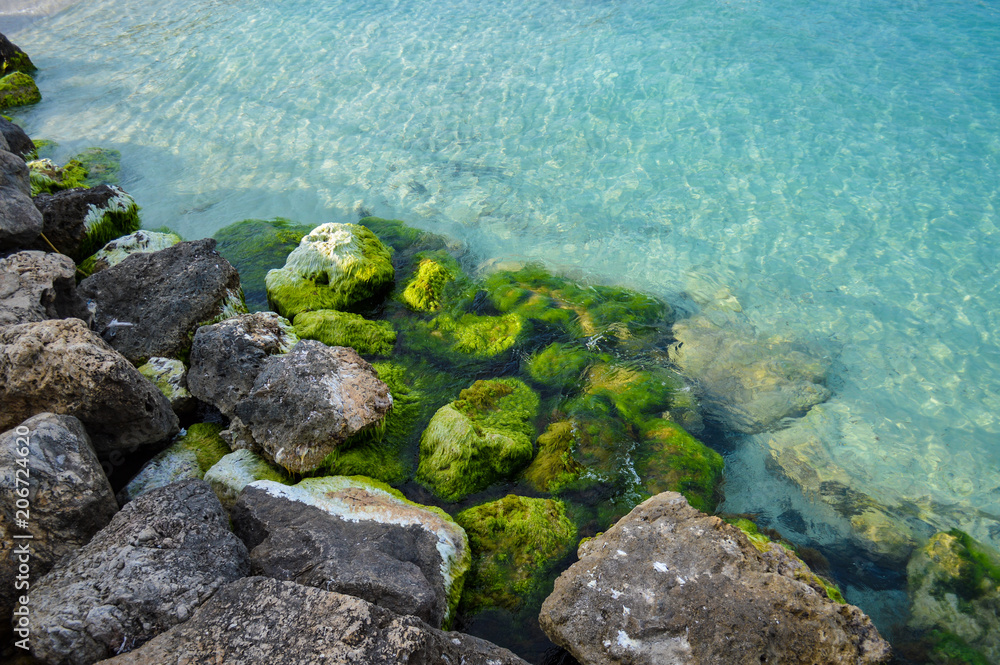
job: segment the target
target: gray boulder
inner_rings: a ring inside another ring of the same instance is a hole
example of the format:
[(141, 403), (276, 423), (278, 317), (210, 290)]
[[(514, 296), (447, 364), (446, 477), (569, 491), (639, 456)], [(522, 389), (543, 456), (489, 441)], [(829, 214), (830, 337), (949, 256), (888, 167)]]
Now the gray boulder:
[(359, 665), (528, 665), (509, 651), (484, 640), (455, 632), (444, 632), (433, 628), (413, 616), (400, 616), (359, 598), (263, 577), (248, 577), (230, 584), (221, 589), (186, 622), (152, 640), (137, 650), (103, 662), (107, 665), (146, 665), (150, 663), (216, 663), (223, 653), (225, 665), (259, 665), (265, 663), (281, 663), (285, 665), (316, 665), (340, 663)]
[(0, 150), (0, 250), (9, 249), (26, 248), (36, 241), (43, 228), (43, 217), (32, 201), (28, 167), (23, 159), (5, 150)]
[(137, 230), (140, 223), (137, 204), (131, 196), (116, 186), (103, 185), (93, 188), (75, 188), (58, 191), (53, 194), (41, 193), (33, 199), (44, 220), (43, 232), (48, 241), (41, 239), (35, 241), (33, 249), (48, 249), (50, 244), (79, 263), (113, 239)]
[(888, 659), (889, 648), (867, 616), (854, 606), (833, 602), (804, 565), (776, 544), (758, 549), (741, 530), (691, 508), (680, 493), (666, 492), (645, 501), (605, 533), (580, 545), (579, 560), (557, 579), (553, 592), (543, 603), (539, 623), (551, 640), (567, 649), (583, 665), (595, 663), (705, 665), (723, 663), (821, 663), (825, 665), (881, 663)]
[(122, 356), (111, 348), (80, 319), (58, 319), (0, 327), (0, 430), (9, 429), (33, 415), (44, 412), (72, 415), (82, 420), (98, 454), (133, 449), (138, 446), (166, 440), (178, 431), (178, 420), (165, 396)]
[(176, 359), (153, 357), (144, 364), (138, 367), (138, 372), (154, 383), (169, 401), (173, 410), (179, 415), (187, 415), (195, 410), (197, 403), (187, 387), (187, 370), (182, 361)]
[(359, 597), (399, 614), (411, 614), (436, 627), (449, 624), (453, 609), (461, 593), (462, 582), (472, 560), (465, 531), (441, 510), (409, 502), (397, 491), (380, 483), (359, 478), (330, 477), (307, 479), (292, 487), (270, 481), (257, 481), (244, 488), (231, 512), (235, 532), (250, 549), (253, 573)]
[(33, 142), (23, 130), (16, 124), (0, 116), (0, 132), (8, 147), (5, 149), (22, 158), (34, 152), (37, 149)]
[(82, 281), (79, 287), (81, 293), (96, 303), (95, 326), (109, 344), (134, 363), (141, 364), (151, 357), (178, 357), (187, 353), (197, 328), (246, 311), (237, 271), (215, 251), (215, 240), (205, 239), (181, 243), (157, 252), (132, 254), (120, 263), (101, 271)]
[(231, 416), (237, 404), (249, 395), (256, 379), (270, 356), (287, 352), (299, 341), (287, 319), (270, 312), (260, 312), (232, 317), (213, 325), (199, 327), (192, 343), (187, 381), (189, 390), (199, 399), (215, 406), (225, 415)]
[(85, 665), (141, 644), (189, 618), (194, 610), (225, 584), (246, 575), (249, 569), (246, 548), (229, 530), (227, 514), (207, 484), (193, 479), (156, 489), (130, 502), (74, 558), (62, 561), (32, 588), (31, 609), (33, 613), (32, 654), (46, 662)]
[(84, 300), (76, 291), (75, 266), (72, 260), (64, 255), (34, 251), (23, 251), (0, 260), (0, 326), (54, 319), (75, 317), (88, 321), (91, 317)]
[(229, 429), (223, 435), (233, 449), (247, 448), (293, 472), (304, 473), (318, 468), (327, 456), (350, 437), (379, 422), (392, 407), (392, 396), (373, 368), (352, 349), (344, 347), (329, 347), (319, 342), (306, 340), (299, 342), (289, 353), (267, 357), (249, 395), (235, 406)]
[[(18, 596), (26, 592), (15, 589), (19, 553), (25, 544), (29, 545), (32, 580), (46, 573), (61, 557), (74, 553), (111, 520), (118, 508), (112, 489), (102, 469), (82, 423), (76, 417), (44, 413), (33, 417), (0, 435), (0, 538), (0, 618), (9, 619)], [(27, 528), (19, 527), (16, 500), (26, 498), (29, 504)], [(14, 539), (14, 534), (31, 534), (31, 541)]]

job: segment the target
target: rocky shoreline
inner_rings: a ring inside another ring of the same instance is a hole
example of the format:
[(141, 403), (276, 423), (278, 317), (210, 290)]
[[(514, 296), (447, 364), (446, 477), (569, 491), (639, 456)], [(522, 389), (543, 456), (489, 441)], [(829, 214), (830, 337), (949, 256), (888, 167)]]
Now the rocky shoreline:
[[(172, 233), (141, 230), (138, 206), (117, 184), (114, 155), (95, 149), (57, 166), (13, 122), (0, 119), (0, 454), (6, 491), (0, 516), (0, 609), (12, 620), (9, 644), (45, 663), (205, 661), (223, 653), (226, 663), (413, 662), (523, 663), (513, 652), (455, 630), (490, 612), (520, 624), (536, 621), (562, 652), (546, 655), (547, 662), (608, 663), (887, 663), (890, 649), (862, 610), (846, 604), (834, 584), (813, 572), (787, 543), (773, 541), (746, 518), (712, 516), (721, 495), (723, 458), (697, 439), (707, 419), (744, 433), (775, 431), (829, 397), (824, 359), (785, 341), (758, 340), (698, 318), (678, 319), (669, 304), (621, 287), (583, 286), (530, 264), (474, 275), (456, 242), (394, 221), (365, 216), (356, 223), (303, 227), (287, 220), (243, 220), (206, 239), (187, 242)], [(1000, 656), (1000, 629), (988, 620), (1000, 579), (1000, 558), (960, 532), (938, 534), (919, 550), (920, 532), (863, 495), (851, 497), (859, 545), (888, 561), (910, 562), (912, 595), (922, 601), (914, 616), (932, 662), (968, 662)], [(7, 107), (30, 101), (30, 60), (2, 38)], [(775, 455), (775, 466), (807, 488), (823, 465), (791, 447)]]

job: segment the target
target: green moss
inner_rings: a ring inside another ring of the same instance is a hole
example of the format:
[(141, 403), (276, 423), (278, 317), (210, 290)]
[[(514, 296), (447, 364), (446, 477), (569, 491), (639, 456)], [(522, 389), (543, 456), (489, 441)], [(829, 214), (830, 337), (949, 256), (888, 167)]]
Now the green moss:
[(530, 377), (537, 382), (555, 389), (566, 391), (572, 390), (580, 384), (582, 374), (589, 365), (595, 361), (596, 355), (579, 346), (556, 342), (533, 354), (528, 361), (527, 368)]
[(13, 72), (22, 72), (28, 74), (33, 73), (37, 69), (31, 61), (28, 55), (19, 49), (14, 47), (10, 56), (0, 61), (0, 76), (5, 76)]
[(186, 479), (201, 479), (210, 468), (231, 451), (219, 435), (222, 427), (216, 424), (198, 423), (191, 426), (168, 447), (152, 458), (124, 489), (124, 495), (130, 500), (153, 489)]
[(76, 155), (71, 161), (78, 163), (87, 174), (82, 183), (86, 187), (94, 187), (105, 184), (112, 185), (118, 185), (120, 168), (121, 155), (118, 150), (95, 147), (91, 147)]
[(269, 270), (282, 267), (287, 257), (299, 244), (302, 238), (312, 230), (310, 226), (296, 224), (288, 219), (276, 218), (271, 220), (249, 219), (233, 223), (216, 232), (217, 251), (233, 265), (239, 273), (248, 306), (253, 311), (262, 311), (268, 309), (265, 285), (265, 276)]
[(223, 457), (232, 452), (220, 436), (223, 427), (217, 424), (209, 423), (197, 423), (188, 427), (185, 435), (180, 441), (182, 446), (195, 452), (197, 461), (201, 472), (205, 473)]
[(72, 188), (83, 187), (87, 174), (86, 170), (81, 163), (75, 160), (71, 160), (61, 167), (56, 166), (53, 162), (47, 159), (41, 159), (28, 162), (32, 196), (36, 196), (40, 193), (52, 193)]
[(476, 381), (473, 385), (461, 391), (458, 399), (452, 404), (456, 409), (470, 418), (477, 427), (484, 430), (490, 429), (519, 434), (530, 439), (535, 434), (532, 422), (538, 415), (539, 397), (526, 385), (517, 378), (502, 378), (498, 379)]
[(399, 220), (391, 220), (368, 216), (361, 219), (358, 224), (369, 229), (384, 243), (398, 252), (421, 243), (428, 236), (434, 235), (408, 225), (404, 222)]
[(952, 563), (951, 575), (943, 576), (937, 585), (938, 595), (948, 592), (954, 592), (962, 601), (971, 601), (982, 596), (986, 592), (995, 590), (1000, 584), (1000, 554), (983, 545), (961, 530), (953, 529), (947, 533), (954, 540), (950, 545), (950, 550), (955, 559)]
[(669, 409), (674, 394), (684, 386), (679, 376), (665, 368), (641, 369), (618, 363), (602, 363), (591, 368), (588, 376), (587, 393), (593, 395), (603, 395), (612, 400), (621, 415), (636, 426), (647, 418), (660, 415)]
[(511, 349), (520, 337), (523, 329), (523, 322), (517, 315), (511, 314), (500, 316), (481, 316), (469, 313), (456, 317), (448, 313), (443, 313), (428, 322), (420, 322), (409, 331), (407, 345), (413, 350), (427, 353), (450, 360), (463, 356), (482, 359), (495, 357)]
[(330, 346), (344, 346), (354, 348), (358, 353), (366, 355), (391, 355), (396, 341), (396, 333), (389, 322), (381, 321), (369, 321), (359, 315), (333, 310), (318, 310), (299, 314), (296, 318), (294, 328), (296, 333), (300, 338), (320, 341)]
[(290, 476), (282, 469), (272, 465), (262, 458), (249, 450), (242, 449), (227, 454), (223, 457), (204, 474), (204, 479), (210, 485), (222, 504), (228, 508), (233, 506), (244, 487), (250, 483), (259, 480), (269, 480), (288, 485), (293, 484)]
[(401, 296), (404, 303), (412, 309), (418, 311), (433, 311), (441, 308), (441, 301), (446, 285), (455, 278), (453, 273), (437, 261), (430, 259), (424, 259), (420, 261), (415, 275), (408, 283)]
[(22, 106), (36, 103), (41, 101), (41, 94), (32, 77), (22, 71), (17, 71), (0, 78), (0, 109)]
[(524, 472), (523, 476), (526, 482), (538, 491), (557, 493), (571, 483), (578, 480), (585, 467), (573, 457), (575, 439), (573, 422), (565, 421), (549, 424), (545, 433), (538, 437), (538, 451), (533, 461)]
[(566, 515), (565, 505), (558, 500), (529, 498), (509, 494), (502, 499), (477, 506), (458, 513), (455, 518), (468, 535), (473, 555), (472, 569), (466, 582), (461, 604), (462, 610), (469, 614), (495, 607), (516, 611), (528, 600), (548, 590), (542, 587), (544, 573), (571, 551), (576, 541), (576, 529)]
[(84, 220), (85, 234), (76, 251), (69, 255), (76, 261), (80, 261), (96, 252), (111, 241), (139, 230), (141, 226), (139, 207), (131, 196), (118, 188), (113, 187), (115, 194), (102, 206), (90, 205)]
[(154, 231), (140, 230), (133, 233), (111, 241), (95, 253), (83, 260), (79, 266), (79, 270), (85, 274), (90, 275), (97, 271), (116, 265), (132, 254), (137, 253), (150, 253), (162, 250), (182, 242), (181, 236), (171, 233), (163, 233)]
[(724, 465), (722, 457), (693, 437), (677, 424), (665, 419), (655, 419), (645, 424), (642, 429), (642, 441), (636, 456), (636, 469), (644, 489), (650, 496), (666, 491), (681, 492), (693, 507), (711, 513), (715, 508)]
[(937, 665), (991, 665), (989, 658), (980, 651), (971, 646), (958, 635), (944, 631), (936, 630), (931, 632), (926, 641), (929, 661)]
[(45, 139), (31, 139), (35, 146), (35, 150), (23, 156), (25, 161), (29, 162), (41, 159), (50, 158), (55, 155), (58, 146), (58, 142)]
[(248, 312), (243, 293), (241, 287), (237, 287), (228, 291), (225, 298), (219, 307), (218, 314), (210, 319), (199, 323), (197, 327), (211, 325), (219, 322)]

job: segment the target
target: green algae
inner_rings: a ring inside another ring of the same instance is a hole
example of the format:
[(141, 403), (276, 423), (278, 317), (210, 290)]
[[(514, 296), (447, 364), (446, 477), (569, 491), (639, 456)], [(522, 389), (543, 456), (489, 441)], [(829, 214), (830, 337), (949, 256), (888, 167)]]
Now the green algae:
[(295, 320), (294, 329), (299, 338), (317, 340), (329, 346), (342, 346), (354, 348), (361, 355), (391, 355), (396, 341), (396, 333), (388, 321), (370, 321), (357, 314), (342, 312), (335, 310), (316, 310), (299, 314)]
[(21, 72), (29, 75), (38, 69), (32, 62), (28, 55), (15, 46), (10, 56), (0, 61), (0, 76), (6, 76), (14, 72)]
[(182, 242), (181, 236), (171, 233), (165, 233), (154, 231), (139, 230), (131, 234), (112, 240), (95, 253), (83, 260), (79, 265), (79, 270), (88, 276), (94, 273), (117, 264), (134, 253), (147, 253), (156, 252)]
[(404, 303), (413, 310), (429, 312), (441, 309), (445, 287), (454, 279), (454, 273), (438, 261), (424, 257), (420, 262), (414, 276), (408, 283), (401, 296)]
[(292, 479), (284, 470), (271, 464), (250, 450), (242, 449), (226, 454), (205, 472), (204, 479), (210, 485), (222, 504), (227, 508), (232, 508), (244, 486), (259, 480), (268, 480), (287, 485), (292, 485)]
[(443, 313), (428, 322), (418, 322), (408, 337), (408, 346), (415, 351), (427, 353), (454, 362), (460, 362), (463, 357), (482, 359), (493, 358), (511, 349), (519, 339), (523, 330), (523, 321), (516, 315), (484, 316), (468, 313), (456, 317), (448, 313)]
[(588, 374), (586, 393), (593, 395), (603, 395), (611, 399), (620, 414), (631, 423), (638, 424), (648, 417), (657, 416), (668, 410), (674, 396), (683, 386), (683, 382), (678, 375), (664, 368), (643, 369), (619, 363), (603, 363), (593, 366)]
[(34, 104), (41, 101), (41, 93), (31, 76), (21, 71), (16, 71), (0, 78), (0, 109), (3, 109)]
[(650, 496), (666, 491), (675, 491), (683, 494), (691, 506), (705, 512), (712, 512), (718, 502), (724, 464), (722, 457), (696, 439), (677, 424), (665, 419), (654, 419), (642, 426), (640, 447), (636, 455), (636, 469), (645, 492)]
[(89, 187), (94, 187), (105, 184), (110, 185), (119, 185), (119, 179), (121, 154), (118, 150), (96, 147), (91, 147), (73, 157), (71, 161), (79, 164), (86, 173), (82, 186)]
[(557, 390), (570, 391), (580, 385), (584, 371), (597, 360), (598, 356), (582, 347), (566, 343), (555, 342), (532, 355), (527, 362), (527, 370), (530, 377), (536, 382)]
[(220, 436), (222, 426), (210, 423), (198, 423), (190, 426), (168, 447), (152, 458), (126, 487), (122, 492), (128, 501), (153, 489), (186, 479), (202, 479), (207, 471), (231, 451)]
[(936, 665), (993, 665), (989, 658), (981, 651), (975, 648), (959, 636), (950, 632), (939, 630), (935, 630), (928, 635), (925, 641), (926, 656), (928, 660)]
[(31, 191), (33, 197), (41, 193), (47, 193), (51, 194), (60, 191), (73, 188), (84, 187), (87, 172), (83, 165), (77, 160), (70, 160), (63, 167), (56, 166), (50, 159), (37, 159), (28, 162)]
[(311, 230), (311, 226), (295, 224), (291, 219), (275, 218), (270, 220), (248, 219), (233, 223), (217, 231), (214, 236), (217, 242), (216, 250), (233, 265), (239, 273), (248, 306), (251, 311), (263, 311), (268, 308), (265, 284), (265, 277), (268, 271), (283, 266), (288, 256)]
[(75, 252), (69, 256), (79, 262), (93, 254), (111, 241), (139, 230), (141, 226), (141, 220), (139, 214), (140, 208), (133, 198), (122, 190), (112, 186), (115, 194), (101, 206), (89, 205), (84, 221), (85, 235)]
[(545, 432), (537, 438), (538, 451), (533, 461), (523, 473), (524, 480), (536, 490), (555, 494), (578, 479), (585, 468), (573, 455), (576, 440), (573, 422), (561, 421), (549, 425)]

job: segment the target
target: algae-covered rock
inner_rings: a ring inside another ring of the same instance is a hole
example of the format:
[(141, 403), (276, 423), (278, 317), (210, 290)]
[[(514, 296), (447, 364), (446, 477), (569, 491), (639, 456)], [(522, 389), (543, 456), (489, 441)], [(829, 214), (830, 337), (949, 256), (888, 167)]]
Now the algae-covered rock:
[(529, 375), (534, 381), (558, 390), (571, 391), (580, 384), (583, 373), (588, 367), (597, 360), (597, 355), (579, 346), (566, 343), (555, 342), (532, 355), (527, 362), (527, 368)]
[(566, 515), (565, 505), (561, 501), (508, 495), (502, 499), (470, 508), (457, 514), (455, 518), (468, 535), (473, 554), (473, 565), (462, 598), (462, 612), (470, 614), (493, 607), (516, 611), (534, 596), (545, 592), (542, 576), (567, 554), (576, 543), (576, 528)]
[(417, 322), (416, 331), (407, 338), (408, 347), (413, 350), (452, 360), (463, 357), (483, 359), (493, 358), (511, 349), (522, 335), (523, 321), (518, 315), (482, 316), (471, 313), (456, 316), (449, 313), (443, 313), (428, 322)]
[(36, 70), (28, 55), (5, 36), (0, 33), (0, 76), (5, 76), (10, 73), (15, 72), (22, 72), (30, 74)]
[(505, 378), (477, 382), (461, 392), (458, 400), (439, 409), (424, 432), (420, 444), (420, 460), (416, 478), (445, 500), (456, 501), (469, 494), (484, 489), (497, 480), (511, 476), (531, 460), (533, 449), (531, 442), (534, 432), (533, 421), (538, 412), (539, 398), (519, 379)]
[(265, 278), (268, 300), (279, 313), (291, 319), (300, 312), (322, 309), (346, 309), (379, 295), (391, 288), (395, 276), (389, 249), (367, 228), (359, 225), (330, 223), (322, 225), (312, 230), (289, 255), (283, 268), (269, 271)]
[(601, 363), (591, 368), (588, 374), (586, 392), (591, 395), (606, 395), (613, 403), (620, 414), (628, 421), (634, 424), (639, 424), (646, 418), (660, 415), (670, 408), (675, 394), (684, 386), (683, 380), (675, 372), (661, 367), (644, 368), (621, 363)]
[(165, 233), (143, 230), (139, 230), (135, 232), (110, 241), (95, 253), (83, 260), (80, 265), (81, 271), (89, 275), (100, 271), (119, 263), (129, 256), (135, 253), (149, 253), (168, 248), (181, 242), (181, 237), (172, 233)]
[(94, 188), (84, 189), (71, 189), (53, 194), (40, 194), (36, 196), (35, 203), (44, 218), (43, 232), (49, 242), (37, 241), (34, 246), (38, 249), (50, 250), (49, 243), (63, 253), (80, 262), (116, 238), (138, 231), (140, 226), (139, 207), (131, 196), (117, 187), (103, 185)]
[(101, 185), (118, 185), (120, 168), (121, 154), (118, 150), (98, 147), (91, 147), (73, 157), (72, 160), (80, 165), (86, 173), (83, 183), (84, 187), (93, 187)]
[(645, 424), (641, 431), (641, 442), (636, 455), (636, 469), (645, 492), (649, 495), (655, 495), (665, 491), (674, 491), (683, 494), (693, 508), (708, 512), (713, 511), (718, 500), (718, 488), (722, 478), (724, 462), (722, 457), (689, 434), (677, 424), (665, 419), (654, 419)]
[(445, 287), (456, 278), (454, 273), (440, 261), (429, 258), (423, 258), (420, 262), (414, 275), (405, 288), (401, 296), (404, 303), (413, 310), (428, 312), (440, 309)]
[(250, 450), (243, 449), (224, 455), (204, 473), (204, 479), (211, 487), (225, 508), (232, 508), (244, 488), (255, 481), (270, 481), (283, 484), (291, 484), (292, 480), (288, 473), (279, 467), (272, 464)]
[(260, 311), (268, 308), (265, 280), (267, 271), (283, 267), (287, 257), (299, 244), (303, 237), (313, 229), (309, 226), (296, 224), (288, 219), (276, 218), (271, 220), (249, 219), (233, 223), (217, 231), (214, 236), (217, 241), (217, 249), (239, 272), (247, 304), (251, 311)]
[(294, 330), (299, 338), (317, 340), (329, 346), (343, 346), (352, 348), (362, 355), (390, 355), (396, 342), (396, 333), (388, 321), (370, 321), (357, 314), (324, 309), (300, 313), (295, 319)]
[(17, 71), (0, 78), (0, 109), (2, 109), (33, 104), (41, 101), (41, 93), (31, 76), (21, 71)]
[(198, 423), (192, 425), (179, 435), (173, 443), (150, 460), (117, 496), (122, 505), (149, 491), (178, 481), (192, 479), (199, 480), (203, 478), (206, 472), (231, 451), (219, 435), (222, 429), (221, 425), (210, 423)]
[(32, 192), (32, 196), (36, 196), (41, 193), (47, 193), (51, 194), (60, 191), (75, 188), (83, 187), (86, 176), (86, 170), (80, 162), (71, 160), (62, 166), (58, 166), (48, 159), (37, 159), (28, 162)]
[(586, 469), (574, 456), (576, 437), (574, 431), (574, 423), (570, 421), (560, 421), (549, 425), (544, 433), (537, 438), (538, 451), (533, 461), (524, 472), (524, 479), (536, 490), (545, 492), (556, 493), (569, 484), (577, 480)]
[(153, 357), (137, 369), (140, 373), (154, 383), (169, 401), (175, 413), (183, 413), (192, 409), (195, 403), (194, 398), (187, 387), (187, 369), (180, 360), (160, 357)]

